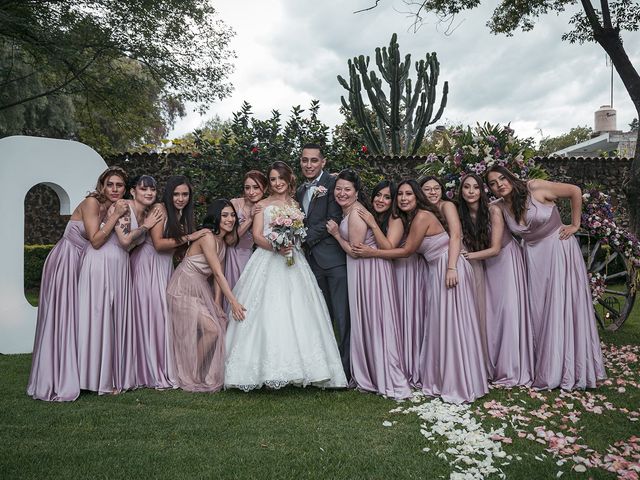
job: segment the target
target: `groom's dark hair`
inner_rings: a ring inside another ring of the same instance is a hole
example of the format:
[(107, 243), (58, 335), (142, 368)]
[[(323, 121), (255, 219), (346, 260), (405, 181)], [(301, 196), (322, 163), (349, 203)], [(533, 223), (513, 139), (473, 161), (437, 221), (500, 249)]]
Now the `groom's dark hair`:
[(305, 149), (315, 149), (319, 150), (321, 158), (324, 158), (323, 146), (319, 144), (315, 143), (307, 143), (302, 146), (301, 152)]

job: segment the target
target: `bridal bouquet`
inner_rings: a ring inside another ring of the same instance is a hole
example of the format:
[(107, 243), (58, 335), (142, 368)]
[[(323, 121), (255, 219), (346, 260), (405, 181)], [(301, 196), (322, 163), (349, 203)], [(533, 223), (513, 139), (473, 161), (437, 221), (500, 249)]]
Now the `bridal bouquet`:
[[(272, 216), (270, 224), (271, 232), (267, 237), (275, 251), (278, 251), (289, 246), (294, 246), (299, 248), (302, 242), (307, 235), (307, 230), (303, 223), (304, 213), (298, 208), (289, 204), (288, 206), (278, 207), (273, 210)], [(288, 266), (294, 265), (293, 251), (286, 255), (286, 261)]]

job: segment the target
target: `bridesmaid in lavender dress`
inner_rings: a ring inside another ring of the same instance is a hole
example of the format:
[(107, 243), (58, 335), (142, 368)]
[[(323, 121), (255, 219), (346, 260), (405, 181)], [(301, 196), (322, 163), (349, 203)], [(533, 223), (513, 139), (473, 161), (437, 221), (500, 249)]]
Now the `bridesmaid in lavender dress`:
[(225, 276), (231, 289), (233, 289), (242, 272), (253, 252), (254, 243), (252, 233), (252, 229), (254, 210), (256, 203), (262, 199), (268, 182), (266, 177), (262, 172), (255, 170), (251, 170), (245, 174), (243, 182), (243, 190), (244, 194), (242, 198), (235, 198), (230, 201), (237, 212), (238, 222), (238, 228), (239, 242), (234, 246), (228, 246), (226, 251), (225, 264)]
[[(424, 335), (424, 327), (426, 312), (426, 287), (427, 273), (426, 262), (421, 255), (415, 253), (406, 258), (398, 258), (393, 261), (399, 305), (401, 345), (403, 364), (411, 386), (420, 388), (419, 369), (420, 351)], [(394, 216), (391, 211), (397, 208), (394, 202), (396, 191), (395, 184), (387, 180), (382, 180), (372, 191), (372, 204), (375, 215), (363, 209), (357, 210), (360, 215), (374, 234), (377, 246), (382, 249), (392, 249), (404, 244), (406, 239), (402, 222), (397, 212)]]
[[(444, 196), (445, 188), (441, 180), (434, 176), (426, 176), (421, 179), (419, 184), (427, 200), (438, 208), (445, 221), (443, 225), (449, 236), (449, 253), (457, 257), (462, 249), (462, 228), (456, 205), (449, 199), (451, 192)], [(484, 265), (479, 260), (470, 260), (470, 264), (474, 274), (473, 279), (474, 295), (481, 342), (485, 364), (488, 358), (488, 350), (486, 342), (486, 307), (485, 302)], [(448, 275), (454, 277), (457, 273), (449, 270)]]
[(473, 272), (468, 262), (456, 252), (450, 253), (451, 243), (444, 227), (445, 220), (439, 210), (427, 201), (416, 180), (405, 180), (399, 184), (396, 199), (407, 237), (404, 247), (388, 250), (377, 250), (363, 244), (353, 246), (353, 251), (357, 256), (391, 258), (406, 257), (417, 251), (427, 260), (429, 276), (433, 280), (427, 284), (427, 305), (426, 324), (420, 358), (420, 379), (423, 393), (430, 396), (439, 396), (445, 401), (455, 403), (470, 402), (488, 393), (488, 388), (473, 293)]
[(44, 264), (40, 293), (35, 339), (32, 358), (32, 364), (27, 393), (35, 399), (50, 401), (73, 401), (79, 396), (80, 390), (77, 360), (77, 340), (78, 318), (77, 310), (78, 294), (78, 277), (82, 254), (90, 241), (94, 249), (101, 247), (114, 227), (119, 215), (125, 212), (125, 203), (121, 204), (114, 215), (109, 218), (101, 229), (100, 222), (111, 205), (121, 199), (125, 193), (124, 172), (118, 167), (112, 167), (103, 172), (99, 177), (94, 191), (86, 197), (74, 211), (61, 239), (51, 251)]
[(486, 303), (487, 366), (489, 379), (492, 383), (509, 387), (517, 385), (530, 385), (533, 379), (533, 337), (529, 311), (527, 282), (522, 249), (505, 226), (501, 210), (497, 205), (489, 205), (484, 183), (481, 178), (474, 174), (468, 174), (462, 180), (459, 192), (459, 209), (464, 241), (467, 251), (462, 251), (466, 259), (483, 262)]
[[(126, 201), (124, 214), (118, 220), (115, 230), (101, 249), (87, 248), (83, 258), (79, 276), (79, 299), (78, 360), (81, 389), (94, 391), (100, 394), (114, 394), (136, 387), (135, 340), (131, 303), (131, 276), (128, 250), (141, 241), (143, 235), (161, 219), (157, 212), (144, 216), (145, 211), (155, 200), (155, 188), (151, 186), (150, 176), (139, 178), (131, 192), (135, 199)], [(143, 224), (138, 228), (138, 219), (143, 220)], [(115, 207), (111, 206), (109, 216)]]
[(185, 176), (171, 176), (167, 181), (162, 203), (156, 204), (153, 208), (157, 209), (161, 218), (150, 230), (143, 244), (133, 250), (130, 255), (133, 285), (132, 296), (134, 322), (136, 334), (137, 378), (138, 385), (158, 389), (175, 387), (169, 354), (171, 350), (167, 335), (168, 319), (166, 299), (166, 291), (173, 269), (173, 254), (176, 249), (204, 235), (208, 230), (193, 231), (193, 202), (190, 184)]
[(403, 399), (410, 397), (411, 391), (403, 363), (401, 344), (401, 321), (392, 262), (381, 259), (357, 259), (350, 245), (364, 242), (374, 250), (376, 245), (373, 233), (358, 213), (357, 209), (364, 209), (365, 201), (359, 176), (352, 170), (344, 170), (337, 177), (334, 193), (336, 202), (342, 209), (344, 217), (339, 227), (332, 219), (327, 224), (328, 231), (336, 239), (347, 254), (348, 293), (351, 322), (351, 368), (352, 380), (359, 389), (378, 393), (390, 398)]
[(235, 211), (229, 200), (217, 200), (208, 207), (203, 223), (203, 228), (209, 228), (210, 232), (191, 243), (185, 257), (172, 276), (167, 291), (167, 301), (169, 317), (173, 367), (176, 377), (177, 385), (183, 390), (195, 392), (215, 392), (221, 389), (224, 384), (225, 337), (227, 318), (221, 307), (221, 295), (217, 292), (215, 297), (207, 278), (213, 275), (216, 283), (216, 291), (222, 293), (228, 299), (233, 316), (239, 320), (244, 319), (245, 309), (235, 298), (223, 274), (222, 264), (225, 254), (227, 237), (237, 237)]
[[(573, 235), (579, 230), (582, 202), (581, 190), (578, 186), (541, 180), (521, 181), (503, 166), (494, 166), (487, 171), (487, 183), (494, 194), (501, 199), (497, 204), (501, 208), (508, 228), (523, 239), (529, 290), (529, 299), (534, 339), (535, 376), (532, 386), (539, 389), (551, 389), (559, 387), (565, 390), (592, 388), (597, 387), (597, 381), (606, 377), (585, 264), (577, 241)], [(571, 203), (571, 225), (563, 225), (555, 201), (561, 198), (569, 198)]]

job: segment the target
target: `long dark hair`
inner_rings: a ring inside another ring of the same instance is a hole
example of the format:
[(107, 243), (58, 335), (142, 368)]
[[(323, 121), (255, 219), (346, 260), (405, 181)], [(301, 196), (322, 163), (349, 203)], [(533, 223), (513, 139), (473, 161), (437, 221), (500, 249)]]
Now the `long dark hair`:
[[(182, 236), (195, 232), (194, 223), (194, 207), (193, 188), (187, 177), (180, 175), (169, 177), (165, 186), (162, 199), (164, 205), (167, 213), (167, 219), (163, 234), (163, 238), (172, 238), (178, 241)], [(178, 213), (173, 202), (173, 194), (176, 188), (181, 185), (186, 185), (189, 190), (189, 201), (182, 211), (182, 215), (178, 219)]]
[(232, 203), (227, 199), (217, 199), (208, 206), (206, 214), (202, 222), (201, 228), (206, 228), (211, 230), (216, 235), (220, 234), (220, 229), (221, 215), (224, 208), (231, 207), (236, 217), (236, 221), (234, 224), (233, 230), (229, 234), (225, 235), (225, 240), (227, 244), (235, 246), (239, 240), (237, 232), (238, 225), (237, 218), (237, 213)]
[(373, 189), (371, 195), (371, 205), (372, 205), (377, 194), (385, 188), (389, 188), (390, 192), (391, 204), (389, 209), (385, 212), (379, 213), (372, 206), (372, 213), (377, 223), (384, 234), (387, 235), (389, 220), (390, 219), (396, 190), (395, 182), (388, 180), (381, 180)]
[[(491, 244), (489, 204), (489, 200), (485, 190), (485, 186), (482, 180), (477, 174), (469, 173), (462, 178), (458, 191), (458, 211), (461, 222), (463, 239), (464, 243), (469, 251), (479, 251), (489, 248)], [(475, 222), (472, 220), (469, 207), (463, 196), (463, 185), (467, 179), (474, 179), (478, 184), (480, 191), (478, 209)]]
[(291, 167), (284, 162), (280, 161), (276, 161), (271, 164), (267, 171), (268, 189), (269, 194), (271, 194), (270, 179), (270, 172), (273, 170), (277, 171), (280, 175), (288, 184), (288, 189), (289, 195), (293, 196), (295, 192), (296, 186), (296, 178)]
[[(427, 200), (417, 181), (413, 179), (405, 179), (398, 184), (394, 198), (392, 208), (392, 214), (393, 218), (400, 218), (402, 222), (405, 236), (409, 234), (412, 222), (418, 210), (424, 210), (433, 213), (446, 230), (447, 223), (444, 217), (436, 206)], [(397, 199), (400, 189), (404, 185), (409, 185), (413, 192), (416, 199), (416, 208), (409, 212), (404, 212), (399, 208)]]
[(366, 195), (364, 189), (362, 182), (358, 174), (354, 170), (349, 168), (350, 169), (345, 169), (340, 172), (335, 180), (344, 180), (349, 182), (353, 184), (355, 189), (357, 193), (357, 201), (363, 205), (369, 212), (373, 211)]
[(512, 186), (511, 203), (512, 208), (516, 222), (519, 223), (525, 214), (527, 206), (527, 201), (529, 194), (526, 181), (524, 181), (518, 178), (509, 170), (505, 166), (495, 165), (488, 169), (486, 174), (487, 182), (489, 173), (495, 172), (504, 175), (511, 185)]

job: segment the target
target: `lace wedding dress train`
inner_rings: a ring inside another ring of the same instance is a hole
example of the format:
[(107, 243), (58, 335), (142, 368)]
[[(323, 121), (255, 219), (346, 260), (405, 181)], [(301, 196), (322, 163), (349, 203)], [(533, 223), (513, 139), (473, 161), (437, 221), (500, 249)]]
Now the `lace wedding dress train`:
[[(288, 266), (284, 257), (276, 253), (258, 248), (251, 257), (234, 289), (234, 293), (239, 302), (247, 309), (245, 321), (234, 321), (230, 311), (226, 340), (225, 388), (237, 388), (247, 391), (261, 387), (280, 388), (289, 384), (300, 386), (312, 385), (324, 388), (345, 388), (347, 384), (327, 307), (317, 282), (303, 254), (294, 249), (294, 266)], [(272, 205), (264, 209), (265, 238), (270, 232), (269, 225)]]

